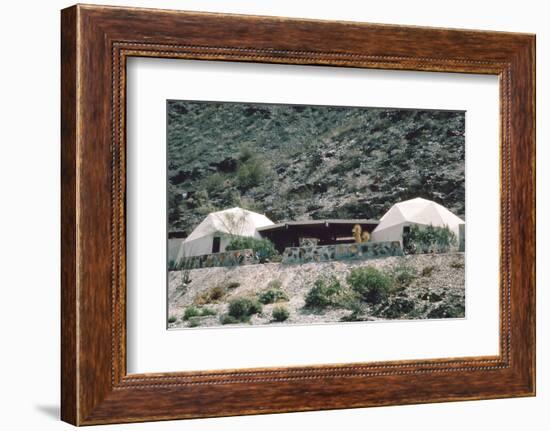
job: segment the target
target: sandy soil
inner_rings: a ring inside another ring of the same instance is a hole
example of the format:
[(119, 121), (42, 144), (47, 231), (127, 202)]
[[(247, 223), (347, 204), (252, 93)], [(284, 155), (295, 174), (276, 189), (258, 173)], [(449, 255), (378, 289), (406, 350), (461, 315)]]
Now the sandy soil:
[[(330, 308), (314, 311), (304, 308), (305, 296), (317, 278), (334, 276), (344, 284), (351, 270), (356, 267), (371, 266), (381, 269), (390, 269), (399, 265), (411, 266), (416, 272), (415, 279), (393, 299), (403, 298), (414, 302), (414, 312), (396, 318), (419, 319), (438, 317), (447, 317), (440, 311), (452, 307), (464, 310), (464, 253), (451, 253), (435, 255), (416, 255), (401, 257), (389, 257), (364, 261), (312, 263), (297, 265), (285, 265), (274, 263), (226, 268), (208, 268), (191, 270), (189, 275), (191, 280), (188, 284), (182, 284), (182, 271), (169, 272), (169, 315), (177, 320), (169, 324), (169, 328), (183, 328), (189, 326), (189, 320), (182, 319), (185, 309), (196, 302), (197, 295), (206, 290), (216, 286), (227, 286), (231, 283), (239, 283), (238, 287), (229, 290), (219, 301), (206, 304), (209, 309), (215, 311), (216, 315), (192, 319), (200, 326), (220, 326), (220, 316), (227, 312), (228, 302), (233, 298), (243, 296), (254, 296), (266, 288), (270, 281), (279, 279), (283, 291), (287, 294), (289, 301), (281, 303), (290, 311), (289, 319), (282, 323), (273, 323), (271, 315), (272, 309), (276, 304), (264, 305), (261, 315), (254, 315), (248, 324), (258, 325), (263, 324), (305, 324), (335, 322), (350, 314), (350, 310), (339, 308)], [(379, 313), (369, 314), (369, 309), (363, 320), (380, 320)]]

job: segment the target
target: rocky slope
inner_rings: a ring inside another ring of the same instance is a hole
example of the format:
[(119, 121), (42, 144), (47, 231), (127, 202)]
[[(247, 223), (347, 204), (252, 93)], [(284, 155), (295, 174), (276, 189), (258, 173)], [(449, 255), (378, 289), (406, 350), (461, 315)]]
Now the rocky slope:
[(239, 206), (264, 213), (274, 221), (333, 218), (380, 218), (393, 203), (418, 196), (439, 202), (459, 216), (464, 216), (464, 145), (465, 119), (464, 112), (367, 108), (351, 108), (168, 101), (168, 166), (169, 230), (183, 230), (188, 233), (211, 211)]
[[(290, 312), (285, 324), (307, 324), (337, 322), (349, 320), (382, 320), (395, 319), (460, 318), (465, 316), (464, 253), (450, 253), (431, 255), (411, 255), (403, 257), (388, 257), (365, 261), (312, 263), (297, 265), (268, 264), (243, 266), (231, 268), (208, 268), (192, 270), (189, 274), (190, 283), (182, 284), (182, 271), (169, 272), (169, 328), (183, 328), (191, 326), (220, 326), (220, 320), (228, 310), (228, 304), (232, 299), (242, 297), (257, 297), (274, 280), (280, 281), (280, 289), (285, 293), (287, 300), (274, 304), (263, 305), (262, 314), (252, 316), (249, 325), (273, 324), (272, 313), (274, 307), (282, 305)], [(329, 306), (322, 309), (310, 309), (305, 306), (305, 297), (319, 277), (326, 279), (334, 277), (347, 287), (347, 278), (353, 268), (370, 266), (387, 271), (405, 268), (411, 276), (403, 286), (391, 294), (387, 301), (375, 307), (368, 306), (357, 316), (351, 319), (352, 311), (348, 308), (340, 306)], [(184, 318), (187, 308), (208, 309), (210, 315), (188, 319)], [(205, 300), (204, 292), (217, 288), (223, 288), (222, 294), (217, 299)]]

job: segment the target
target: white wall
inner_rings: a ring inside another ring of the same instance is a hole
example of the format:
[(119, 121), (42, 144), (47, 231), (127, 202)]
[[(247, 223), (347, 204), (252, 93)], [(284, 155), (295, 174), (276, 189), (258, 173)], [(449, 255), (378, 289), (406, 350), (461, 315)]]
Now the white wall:
[[(70, 429), (58, 420), (59, 365), (59, 9), (72, 3), (58, 0), (32, 1), (3, 2), (0, 18), (2, 56), (0, 87), (1, 113), (0, 140), (0, 181), (3, 198), (0, 214), (0, 284), (2, 291), (0, 315), (3, 341), (0, 363), (3, 374), (0, 389), (3, 407), (0, 423), (4, 429)], [(549, 328), (549, 317), (542, 312), (550, 307), (549, 296), (542, 287), (548, 283), (548, 272), (542, 263), (549, 260), (550, 230), (541, 222), (550, 218), (550, 194), (541, 187), (550, 185), (549, 171), (540, 168), (550, 162), (549, 149), (541, 143), (548, 141), (550, 128), (543, 119), (550, 117), (549, 75), (550, 30), (545, 2), (532, 0), (516, 1), (393, 1), (363, 2), (348, 0), (318, 2), (291, 0), (193, 0), (185, 1), (151, 0), (113, 1), (103, 0), (99, 3), (180, 9), (366, 21), (372, 22), (531, 32), (537, 33), (538, 181), (538, 344), (538, 397), (534, 398), (320, 412), (131, 425), (97, 428), (164, 430), (172, 429), (205, 430), (351, 429), (464, 430), (484, 427), (501, 430), (544, 429), (550, 421)], [(31, 242), (40, 247), (39, 257), (28, 254), (28, 246)]]

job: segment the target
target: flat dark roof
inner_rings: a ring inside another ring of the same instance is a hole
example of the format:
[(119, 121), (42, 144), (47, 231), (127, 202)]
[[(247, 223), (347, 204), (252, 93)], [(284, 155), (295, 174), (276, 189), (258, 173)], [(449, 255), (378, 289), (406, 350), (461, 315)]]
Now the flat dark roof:
[(360, 224), (378, 225), (380, 221), (372, 219), (327, 219), (323, 220), (316, 220), (294, 221), (290, 221), (262, 227), (257, 229), (259, 232), (273, 230), (282, 228), (286, 228), (288, 226), (293, 226), (298, 227), (302, 226), (329, 225), (351, 225)]
[(172, 232), (168, 232), (168, 238), (172, 239), (177, 238), (186, 238), (187, 236), (187, 235), (186, 231), (170, 231)]

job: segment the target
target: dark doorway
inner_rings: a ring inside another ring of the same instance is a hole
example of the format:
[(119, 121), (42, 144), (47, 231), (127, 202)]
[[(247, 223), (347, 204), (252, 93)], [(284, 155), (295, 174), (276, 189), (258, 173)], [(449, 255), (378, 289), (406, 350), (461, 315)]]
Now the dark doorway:
[(220, 237), (213, 237), (212, 252), (213, 253), (219, 253), (220, 251)]

